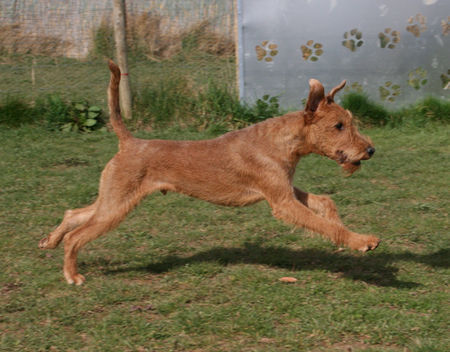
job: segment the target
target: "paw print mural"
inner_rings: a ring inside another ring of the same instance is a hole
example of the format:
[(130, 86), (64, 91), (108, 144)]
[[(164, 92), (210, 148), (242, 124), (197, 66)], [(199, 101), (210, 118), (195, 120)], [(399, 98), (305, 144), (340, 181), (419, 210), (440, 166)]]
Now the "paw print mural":
[(273, 43), (271, 43), (268, 41), (263, 41), (261, 44), (256, 46), (255, 49), (257, 56), (257, 60), (260, 61), (272, 62), (274, 57), (278, 54), (278, 45)]
[(408, 20), (409, 25), (405, 29), (410, 32), (416, 37), (420, 37), (421, 33), (425, 31), (427, 29), (426, 22), (426, 17), (419, 13), (415, 16), (410, 17)]
[(344, 91), (347, 92), (353, 92), (362, 93), (363, 91), (363, 86), (358, 82), (353, 82), (345, 87)]
[(427, 71), (420, 67), (408, 73), (408, 84), (415, 89), (418, 90), (428, 82), (427, 77)]
[(351, 51), (354, 52), (360, 47), (363, 45), (362, 34), (357, 28), (356, 28), (344, 33), (344, 41), (342, 41), (342, 45), (347, 48)]
[(447, 36), (450, 32), (450, 17), (449, 15), (445, 21), (445, 19), (441, 20), (442, 34), (442, 35)]
[(306, 44), (301, 46), (302, 56), (305, 61), (309, 60), (313, 62), (318, 61), (320, 56), (323, 54), (323, 45), (319, 43), (314, 43), (314, 41), (313, 40), (309, 40)]
[(384, 86), (380, 86), (379, 88), (380, 98), (384, 101), (394, 102), (395, 100), (400, 94), (401, 93), (400, 86), (396, 84), (394, 84), (390, 81), (386, 81)]
[(443, 90), (450, 90), (450, 69), (448, 69), (447, 72), (447, 74), (443, 73), (440, 76)]
[(400, 34), (397, 30), (393, 30), (390, 28), (386, 28), (384, 31), (379, 33), (378, 36), (380, 43), (381, 48), (385, 48), (394, 49), (397, 43), (398, 44), (400, 40)]

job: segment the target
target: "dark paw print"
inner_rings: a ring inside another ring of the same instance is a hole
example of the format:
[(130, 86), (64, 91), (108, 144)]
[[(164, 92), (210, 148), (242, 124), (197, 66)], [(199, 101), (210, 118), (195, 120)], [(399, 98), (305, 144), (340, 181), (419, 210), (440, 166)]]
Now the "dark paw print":
[(380, 86), (379, 89), (381, 99), (384, 101), (394, 102), (397, 96), (399, 96), (401, 92), (400, 87), (399, 85), (395, 84), (394, 85), (391, 81), (387, 81), (384, 86)]
[(346, 86), (346, 89), (345, 87), (344, 91), (349, 92), (354, 92), (361, 93), (363, 92), (363, 88), (361, 84), (358, 82), (354, 82), (351, 84)]
[(397, 43), (399, 43), (400, 39), (400, 33), (397, 31), (390, 28), (385, 28), (384, 32), (380, 32), (378, 36), (380, 43), (381, 48), (385, 48), (394, 49)]
[(420, 67), (408, 73), (408, 84), (415, 89), (418, 90), (428, 82), (427, 77), (427, 71)]
[(407, 31), (411, 32), (414, 36), (419, 37), (423, 31), (424, 32), (427, 28), (426, 23), (426, 17), (420, 14), (416, 14), (418, 15), (409, 18), (408, 21), (409, 25), (406, 28)]
[(342, 45), (347, 48), (353, 52), (358, 48), (362, 46), (364, 42), (363, 43), (362, 37), (362, 33), (356, 29), (356, 28), (344, 33), (344, 41), (342, 41)]
[(271, 43), (268, 41), (263, 41), (261, 44), (256, 46), (255, 49), (257, 56), (257, 60), (260, 61), (264, 59), (264, 61), (269, 62), (273, 61), (273, 57), (277, 55), (278, 53), (278, 45), (273, 43)]
[(445, 90), (450, 90), (450, 69), (448, 69), (447, 72), (447, 74), (444, 73), (440, 75), (441, 80), (442, 84), (442, 88)]
[(314, 41), (313, 40), (309, 40), (306, 44), (301, 46), (302, 56), (305, 61), (309, 60), (313, 62), (318, 61), (319, 57), (323, 54), (323, 45), (319, 43), (314, 43)]
[(450, 16), (448, 16), (446, 20), (441, 20), (442, 33), (445, 37), (446, 36), (450, 33)]

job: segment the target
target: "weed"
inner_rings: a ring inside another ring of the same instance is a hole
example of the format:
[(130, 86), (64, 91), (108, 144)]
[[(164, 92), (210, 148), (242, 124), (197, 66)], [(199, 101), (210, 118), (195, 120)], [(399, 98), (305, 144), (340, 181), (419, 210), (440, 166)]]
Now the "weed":
[(192, 108), (192, 92), (186, 80), (182, 78), (169, 78), (168, 80), (160, 81), (155, 85), (144, 88), (138, 95), (135, 101), (136, 112), (145, 123), (150, 123), (155, 126), (160, 127), (164, 127), (171, 123), (180, 122), (186, 119), (188, 113)]
[(101, 125), (104, 124), (102, 117), (102, 109), (96, 106), (91, 106), (86, 102), (82, 102), (80, 103), (72, 104), (72, 108), (70, 110), (69, 119), (71, 120), (65, 123), (61, 126), (61, 130), (65, 132), (73, 131), (74, 132), (78, 131), (89, 132), (101, 128)]

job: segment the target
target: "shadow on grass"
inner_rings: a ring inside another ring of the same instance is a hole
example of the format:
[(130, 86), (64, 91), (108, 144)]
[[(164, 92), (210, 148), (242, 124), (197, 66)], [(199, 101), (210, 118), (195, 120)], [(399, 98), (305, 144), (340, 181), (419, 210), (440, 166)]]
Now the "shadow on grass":
[(344, 277), (354, 280), (363, 281), (371, 285), (401, 288), (413, 288), (421, 285), (417, 283), (398, 280), (396, 276), (398, 269), (391, 265), (399, 261), (411, 261), (425, 264), (435, 267), (449, 267), (450, 249), (442, 249), (435, 253), (422, 255), (407, 251), (399, 253), (388, 253), (376, 252), (364, 255), (352, 254), (341, 252), (333, 252), (317, 249), (310, 249), (294, 250), (283, 247), (264, 247), (258, 244), (246, 243), (243, 248), (233, 248), (219, 247), (204, 251), (188, 257), (174, 256), (168, 256), (158, 262), (140, 266), (120, 268), (106, 271), (106, 275), (120, 272), (139, 271), (146, 271), (156, 273), (162, 273), (187, 264), (202, 262), (216, 262), (223, 265), (236, 264), (260, 264), (272, 267), (288, 269), (296, 271), (318, 269), (340, 274)]

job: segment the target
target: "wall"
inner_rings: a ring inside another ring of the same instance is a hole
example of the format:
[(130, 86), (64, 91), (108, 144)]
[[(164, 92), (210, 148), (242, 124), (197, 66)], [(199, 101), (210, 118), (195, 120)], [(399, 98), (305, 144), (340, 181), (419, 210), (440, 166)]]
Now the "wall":
[(308, 95), (308, 78), (318, 78), (328, 90), (343, 80), (347, 79), (347, 89), (366, 92), (371, 98), (392, 106), (404, 105), (430, 94), (443, 98), (450, 98), (450, 1), (445, 0), (243, 0), (238, 0), (239, 52), (239, 81), (241, 98), (248, 102), (252, 102), (264, 95), (279, 96), (284, 107), (301, 107), (301, 99)]

